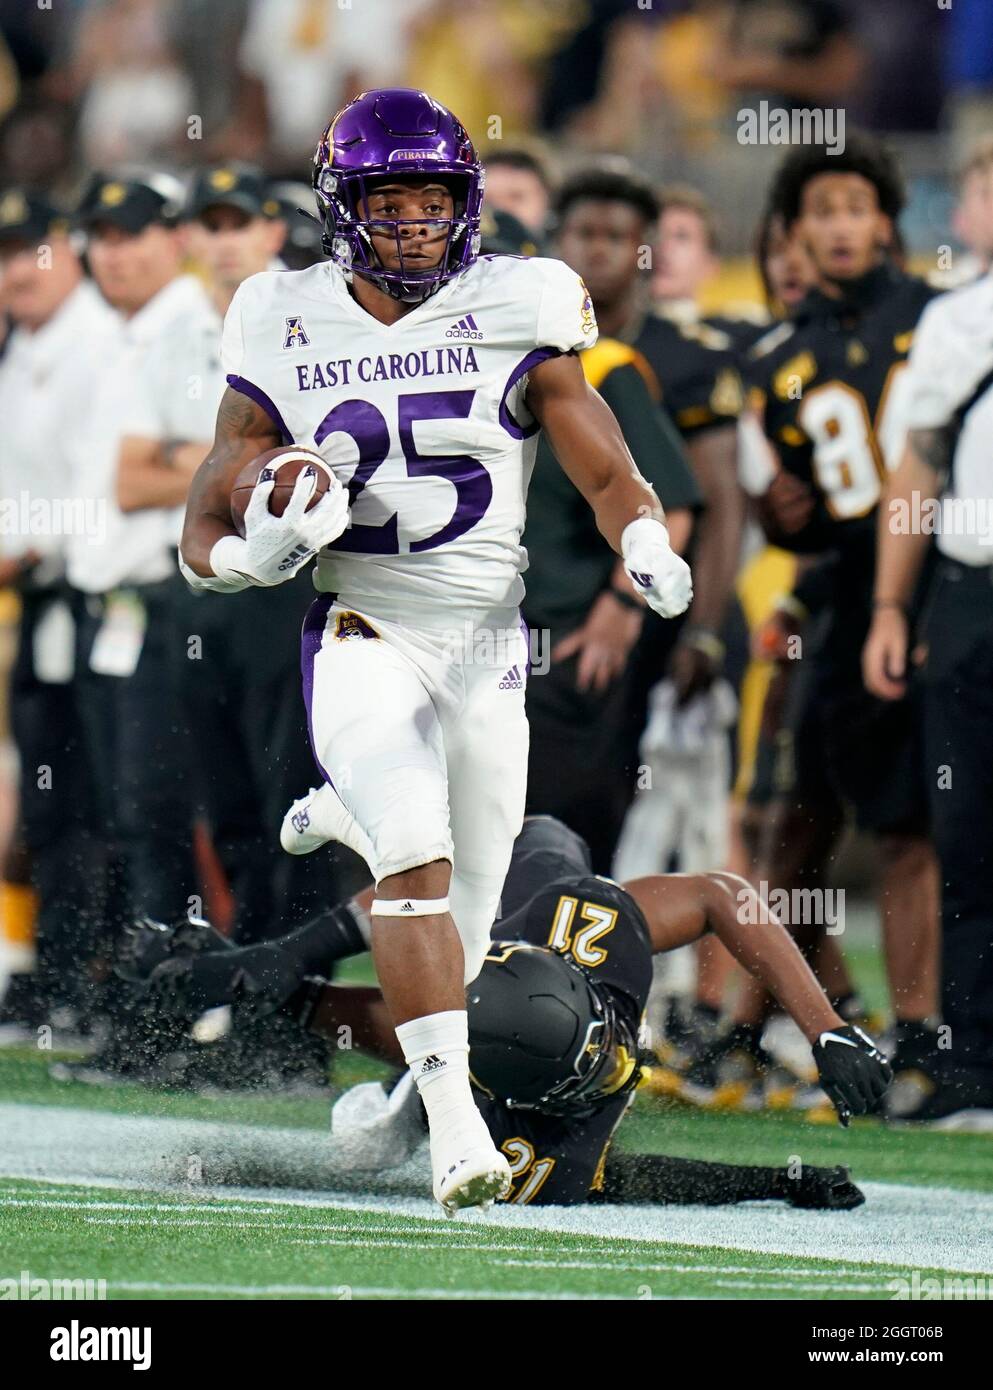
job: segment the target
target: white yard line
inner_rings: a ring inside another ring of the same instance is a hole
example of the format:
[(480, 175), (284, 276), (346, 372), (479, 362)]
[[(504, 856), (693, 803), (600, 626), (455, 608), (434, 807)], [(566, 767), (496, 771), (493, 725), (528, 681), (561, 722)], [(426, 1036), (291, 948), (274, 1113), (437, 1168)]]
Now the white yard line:
[[(140, 1117), (62, 1107), (0, 1104), (0, 1173), (6, 1178), (30, 1178), (72, 1185), (68, 1200), (47, 1196), (9, 1197), (0, 1203), (79, 1210), (190, 1216), (198, 1213), (261, 1216), (287, 1206), (330, 1208), (385, 1218), (426, 1218), (442, 1239), (474, 1232), (564, 1233), (626, 1242), (616, 1253), (634, 1256), (636, 1248), (667, 1242), (706, 1253), (710, 1247), (895, 1269), (935, 1269), (993, 1275), (993, 1194), (887, 1184), (864, 1184), (868, 1203), (851, 1213), (806, 1212), (771, 1203), (751, 1203), (733, 1207), (630, 1207), (522, 1208), (511, 1205), (462, 1216), (457, 1222), (439, 1224), (437, 1206), (423, 1194), (428, 1183), (421, 1163), (413, 1162), (376, 1180), (376, 1194), (369, 1192), (369, 1178), (332, 1171), (327, 1139), (316, 1132), (154, 1117)], [(176, 1192), (179, 1201), (154, 1203), (79, 1199), (79, 1194), (94, 1185), (152, 1193)], [(184, 1180), (194, 1157), (209, 1181), (192, 1186)]]
[(327, 1297), (343, 1301), (348, 1298), (377, 1297), (404, 1299), (416, 1298), (469, 1301), (483, 1299), (516, 1300), (585, 1300), (600, 1301), (620, 1296), (583, 1293), (549, 1293), (543, 1290), (456, 1290), (446, 1287), (411, 1288), (404, 1286), (332, 1285), (324, 1286), (300, 1285), (247, 1285), (202, 1283), (124, 1282), (114, 1280), (107, 1285), (112, 1292), (137, 1293), (143, 1292), (224, 1294), (229, 1297), (243, 1296), (259, 1298), (277, 1295)]

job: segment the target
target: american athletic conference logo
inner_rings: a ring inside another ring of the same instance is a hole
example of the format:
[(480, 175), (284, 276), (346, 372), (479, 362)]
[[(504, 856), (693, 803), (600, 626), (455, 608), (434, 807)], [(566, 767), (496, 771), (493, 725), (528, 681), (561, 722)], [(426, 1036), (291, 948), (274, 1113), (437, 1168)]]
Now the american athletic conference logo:
[(472, 315), (470, 314), (452, 325), (445, 334), (446, 338), (453, 339), (461, 339), (482, 340), (483, 335)]
[(498, 688), (502, 690), (507, 689), (520, 689), (524, 686), (518, 666), (514, 665), (509, 669), (500, 682)]

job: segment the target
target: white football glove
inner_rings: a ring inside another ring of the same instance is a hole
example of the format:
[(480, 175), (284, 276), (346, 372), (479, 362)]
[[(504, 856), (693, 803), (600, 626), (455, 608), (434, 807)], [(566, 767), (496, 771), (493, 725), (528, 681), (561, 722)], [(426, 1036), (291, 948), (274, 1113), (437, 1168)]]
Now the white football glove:
[(691, 571), (685, 561), (674, 553), (670, 546), (667, 527), (652, 518), (643, 517), (629, 523), (622, 534), (621, 547), (625, 571), (652, 609), (664, 618), (672, 618), (684, 612), (691, 602), (693, 594)]
[(181, 567), (192, 587), (230, 591), (253, 586), (272, 587), (290, 578), (320, 549), (340, 536), (347, 526), (349, 515), (349, 494), (340, 482), (332, 476), (327, 493), (308, 511), (307, 506), (316, 488), (316, 465), (315, 472), (303, 471), (298, 477), (283, 515), (275, 516), (268, 509), (268, 499), (276, 484), (275, 474), (256, 483), (245, 512), (246, 537), (226, 536), (216, 543), (209, 556), (214, 579), (197, 577), (181, 561)]

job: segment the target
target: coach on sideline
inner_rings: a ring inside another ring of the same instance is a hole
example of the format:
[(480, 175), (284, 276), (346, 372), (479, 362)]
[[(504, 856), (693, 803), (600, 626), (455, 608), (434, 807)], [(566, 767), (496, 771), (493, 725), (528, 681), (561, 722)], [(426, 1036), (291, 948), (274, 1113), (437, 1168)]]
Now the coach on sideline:
[[(235, 937), (245, 945), (271, 932), (273, 924), (316, 913), (326, 900), (329, 873), (340, 879), (348, 852), (337, 846), (333, 855), (296, 860), (279, 849), (279, 828), (286, 806), (320, 778), (308, 742), (304, 704), (297, 694), (301, 624), (314, 592), (309, 565), (295, 580), (269, 591), (251, 587), (234, 596), (190, 591), (178, 576), (177, 617), (180, 639), (173, 649), (175, 679), (197, 753), (196, 790), (235, 901)], [(170, 541), (178, 545), (189, 482), (209, 450), (225, 379), (219, 356), (223, 318), (239, 285), (252, 274), (286, 269), (279, 257), (287, 229), (283, 210), (261, 170), (240, 162), (205, 168), (196, 176), (181, 216), (186, 247), (208, 291), (196, 312), (174, 320), (142, 359), (133, 362), (118, 468), (118, 502), (129, 517), (148, 515), (148, 508), (170, 508)], [(335, 891), (347, 892), (348, 881), (335, 883)]]
[(993, 424), (993, 277), (989, 276), (932, 302), (922, 317), (909, 360), (908, 448), (879, 509), (879, 540), (872, 626), (862, 655), (866, 687), (881, 699), (898, 699), (905, 692), (912, 639), (906, 613), (934, 533), (940, 560), (926, 633), (925, 728), (932, 827), (941, 870), (943, 934), (943, 1016), (951, 1031), (948, 1076), (907, 1119), (939, 1119), (963, 1110), (993, 1109), (993, 756)]
[(79, 344), (66, 408), (73, 423), (64, 440), (74, 494), (97, 512), (103, 522), (96, 536), (70, 536), (67, 551), (68, 577), (82, 595), (77, 686), (85, 742), (98, 796), (96, 815), (111, 828), (119, 849), (119, 873), (106, 920), (119, 926), (143, 913), (168, 920), (187, 911), (197, 886), (192, 854), (192, 800), (184, 764), (188, 754), (169, 677), (168, 653), (173, 640), (174, 595), (181, 587), (164, 508), (128, 516), (117, 505), (115, 471), (124, 418), (129, 405), (126, 382), (131, 364), (145, 356), (171, 323), (195, 314), (205, 298), (199, 282), (181, 272), (182, 246), (174, 221), (182, 188), (176, 181), (157, 176), (95, 179), (76, 215), (87, 236), (87, 255), (97, 288), (118, 315), (103, 340)]
[(0, 284), (13, 325), (0, 366), (0, 420), (3, 432), (0, 489), (7, 514), (0, 538), (0, 584), (16, 587), (20, 600), (19, 646), (10, 679), (11, 726), (20, 762), (18, 829), (4, 865), (0, 904), (6, 927), (20, 922), (24, 938), (29, 932), (23, 883), (29, 882), (37, 895), (35, 974), (15, 973), (0, 1019), (35, 1026), (51, 1022), (53, 1005), (86, 1006), (85, 973), (92, 943), (94, 865), (101, 858), (99, 827), (93, 825), (90, 792), (76, 718), (73, 597), (65, 578), (66, 524), (82, 528), (87, 518), (75, 516), (63, 441), (76, 422), (65, 418), (64, 400), (76, 357), (113, 319), (113, 313), (89, 282), (68, 236), (68, 220), (47, 199), (18, 188), (0, 194)]

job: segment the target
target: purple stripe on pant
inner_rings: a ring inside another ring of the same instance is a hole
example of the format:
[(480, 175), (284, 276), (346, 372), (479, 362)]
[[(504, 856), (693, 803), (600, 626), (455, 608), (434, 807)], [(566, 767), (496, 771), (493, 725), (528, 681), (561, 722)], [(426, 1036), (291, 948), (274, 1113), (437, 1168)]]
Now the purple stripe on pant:
[(321, 763), (315, 741), (313, 721), (313, 704), (314, 672), (316, 657), (321, 649), (329, 612), (335, 596), (329, 593), (321, 595), (311, 604), (304, 621), (301, 638), (301, 666), (303, 681), (303, 695), (307, 716), (308, 733), (315, 762), (325, 781), (333, 787), (333, 781)]

